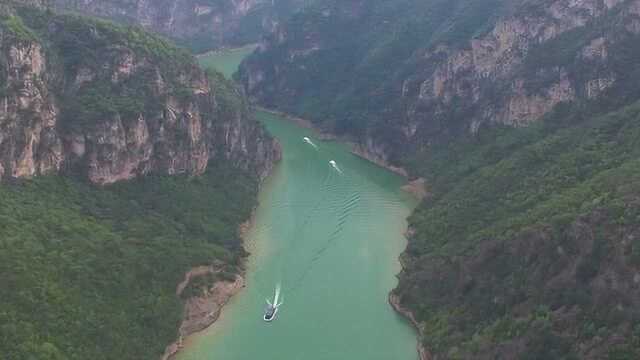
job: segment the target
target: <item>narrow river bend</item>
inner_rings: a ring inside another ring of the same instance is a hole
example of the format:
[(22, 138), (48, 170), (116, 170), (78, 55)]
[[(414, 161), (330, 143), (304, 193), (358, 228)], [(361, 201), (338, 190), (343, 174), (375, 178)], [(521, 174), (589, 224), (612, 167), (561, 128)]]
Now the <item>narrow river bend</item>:
[[(403, 235), (406, 228), (405, 220), (415, 203), (410, 196), (400, 189), (404, 182), (402, 178), (351, 154), (346, 146), (335, 142), (319, 142), (311, 131), (268, 113), (257, 113), (258, 118), (283, 146), (283, 159), (263, 186), (254, 224), (247, 237), (247, 248), (251, 253), (248, 264), (246, 288), (230, 301), (215, 324), (208, 329), (187, 339), (184, 348), (178, 355), (178, 360), (392, 360), (416, 360), (416, 334), (407, 322), (394, 312), (387, 302), (388, 293), (396, 284), (395, 276), (400, 270), (398, 256), (406, 245)], [(282, 285), (283, 304), (275, 320), (269, 324), (262, 320), (266, 297), (272, 298), (277, 283)], [(303, 141), (303, 137), (310, 137), (317, 148)], [(328, 163), (334, 159), (342, 174)]]

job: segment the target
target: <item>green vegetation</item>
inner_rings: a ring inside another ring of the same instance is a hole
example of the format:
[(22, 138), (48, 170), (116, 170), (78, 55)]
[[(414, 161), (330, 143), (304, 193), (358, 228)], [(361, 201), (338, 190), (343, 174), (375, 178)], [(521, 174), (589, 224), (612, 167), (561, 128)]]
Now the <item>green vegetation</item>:
[[(631, 271), (621, 266), (634, 263), (638, 245), (630, 244), (621, 256), (619, 239), (636, 230), (640, 213), (640, 139), (640, 102), (613, 112), (600, 115), (591, 115), (593, 109), (579, 104), (559, 108), (540, 123), (525, 129), (486, 129), (474, 139), (460, 139), (452, 144), (436, 146), (412, 159), (412, 168), (427, 178), (432, 194), (408, 220), (415, 231), (407, 251), (417, 275), (401, 282), (399, 292), (409, 291), (404, 298), (420, 320), (425, 322), (425, 343), (436, 352), (445, 352), (454, 347), (467, 354), (508, 341), (513, 337), (524, 338), (528, 345), (529, 358), (576, 359), (576, 343), (584, 339), (571, 335), (576, 327), (590, 326), (604, 339), (614, 336), (629, 336), (625, 330), (640, 323), (640, 314), (632, 308), (615, 310), (615, 302), (633, 301), (634, 293), (622, 294), (613, 288), (591, 287), (592, 282), (607, 271)], [(576, 320), (549, 328), (555, 318), (548, 310), (523, 313), (523, 308), (573, 309), (579, 314)], [(576, 221), (581, 221), (593, 235), (575, 235)], [(624, 347), (611, 352), (610, 358), (618, 358), (625, 352)], [(473, 278), (463, 288), (458, 285), (459, 278)], [(566, 277), (559, 285), (550, 285), (550, 279)]]
[(237, 235), (237, 226), (247, 218), (254, 204), (256, 184), (247, 174), (212, 164), (207, 173), (199, 178), (154, 176), (102, 188), (97, 188), (72, 178), (47, 177), (0, 186), (0, 278), (0, 304), (0, 347), (6, 359), (158, 359), (166, 345), (175, 340), (182, 311), (180, 299), (175, 296), (175, 288), (185, 272), (194, 266), (210, 264), (215, 260), (224, 262), (232, 274), (236, 272), (244, 253)]
[[(462, 140), (452, 145), (431, 149), (425, 156), (418, 155), (413, 161), (415, 169), (426, 176), (436, 195), (413, 216), (414, 222), (430, 224), (419, 230), (422, 238), (429, 239), (427, 246), (435, 248), (441, 245), (433, 242), (439, 238), (460, 251), (465, 249), (458, 243), (454, 245), (451, 240), (470, 242), (485, 238), (512, 236), (514, 231), (540, 221), (551, 221), (556, 217), (573, 219), (606, 201), (592, 202), (619, 186), (613, 173), (624, 171), (625, 166), (631, 166), (640, 153), (640, 126), (640, 104), (635, 104), (617, 112), (582, 120), (574, 117), (588, 117), (587, 113), (579, 114), (579, 110), (559, 110), (549, 115), (543, 122), (526, 129), (505, 129), (487, 130), (474, 141)], [(579, 121), (561, 126), (562, 120)], [(611, 171), (604, 178), (599, 177), (606, 171)], [(567, 116), (573, 111), (573, 119)], [(445, 204), (447, 208), (438, 207)]]
[(59, 48), (60, 55), (65, 59), (66, 69), (80, 65), (93, 68), (117, 54), (117, 49), (112, 47), (116, 44), (127, 48), (141, 57), (147, 57), (163, 67), (163, 73), (173, 74), (176, 69), (176, 65), (183, 67), (187, 65), (195, 65), (195, 60), (187, 50), (178, 47), (169, 41), (157, 35), (152, 34), (136, 26), (122, 26), (109, 21), (69, 14), (58, 15), (27, 7), (18, 9), (18, 13), (25, 23), (42, 38)]
[(235, 84), (230, 80), (226, 79), (222, 73), (210, 69), (206, 71), (213, 89), (214, 94), (218, 107), (219, 115), (226, 118), (235, 117), (248, 108), (248, 104), (245, 103), (245, 98), (239, 94)]
[[(463, 45), (465, 41), (484, 32), (496, 17), (509, 11), (516, 1), (493, 0), (480, 2), (471, 0), (437, 0), (428, 2), (417, 0), (371, 0), (359, 9), (355, 1), (319, 1), (302, 12), (293, 15), (286, 25), (287, 40), (283, 43), (274, 42), (275, 46), (265, 53), (253, 55), (247, 62), (267, 70), (265, 85), (261, 90), (260, 99), (267, 107), (278, 108), (333, 128), (338, 132), (358, 135), (372, 128), (381, 127), (384, 116), (402, 105), (397, 82), (403, 80), (409, 75), (419, 75), (430, 68), (421, 61), (422, 49), (428, 49), (437, 44), (445, 43), (454, 47)], [(320, 47), (310, 56), (296, 56), (291, 60), (290, 51), (315, 47)], [(300, 96), (280, 96), (284, 93)], [(275, 64), (280, 71), (273, 71)], [(329, 9), (331, 15), (325, 16)]]
[[(10, 17), (12, 23), (18, 24), (40, 42), (47, 54), (48, 68), (57, 71), (62, 68), (65, 76), (52, 83), (57, 87), (55, 91), (59, 94), (62, 113), (61, 126), (81, 129), (89, 127), (119, 115), (125, 120), (136, 119), (140, 113), (152, 118), (161, 112), (168, 96), (172, 96), (183, 102), (194, 101), (193, 91), (186, 85), (197, 76), (198, 66), (193, 56), (162, 38), (148, 33), (136, 26), (120, 26), (107, 21), (71, 15), (60, 15), (25, 7), (18, 10), (19, 16)], [(114, 81), (114, 68), (130, 67), (121, 71), (128, 72), (118, 81)], [(63, 84), (73, 79), (84, 79), (83, 83), (77, 85)]]
[[(636, 357), (640, 344), (633, 340), (632, 330), (640, 323), (639, 294), (632, 279), (640, 261), (640, 244), (636, 241), (640, 212), (640, 49), (637, 32), (628, 26), (639, 20), (621, 5), (546, 41), (535, 40), (525, 47), (519, 42), (492, 63), (500, 74), (444, 70), (435, 77), (434, 70), (446, 60), (453, 60), (451, 68), (466, 69), (467, 60), (482, 69), (485, 59), (455, 58), (455, 51), (488, 32), (502, 15), (522, 14), (518, 29), (502, 28), (505, 38), (529, 31), (534, 33), (558, 21), (548, 13), (550, 2), (510, 1), (452, 1), (374, 0), (361, 7), (358, 1), (331, 1), (319, 3), (294, 16), (263, 52), (255, 53), (241, 66), (239, 78), (264, 105), (306, 117), (331, 130), (362, 140), (374, 140), (392, 161), (403, 166), (415, 177), (425, 177), (431, 194), (408, 220), (414, 229), (405, 258), (406, 269), (397, 290), (403, 303), (424, 323), (423, 342), (439, 358), (577, 359), (589, 348), (591, 358)], [(567, 87), (573, 102), (560, 104), (529, 128), (501, 127), (503, 112), (536, 112), (536, 107), (559, 97), (557, 84)], [(454, 87), (442, 97), (419, 96), (421, 89)], [(521, 104), (509, 101), (515, 93), (529, 98)], [(249, 84), (249, 76), (257, 74), (265, 80)], [(488, 52), (495, 51), (489, 43), (475, 44)], [(499, 46), (509, 43), (497, 35)], [(515, 84), (524, 83), (522, 95)], [(478, 133), (470, 133), (480, 123)]]
[(0, 28), (5, 31), (14, 36), (21, 41), (37, 41), (37, 36), (32, 30), (25, 26), (20, 17), (11, 15), (2, 20), (0, 17)]
[[(0, 358), (15, 360), (158, 359), (168, 344), (176, 340), (183, 300), (198, 293), (213, 280), (227, 280), (236, 275), (246, 254), (237, 233), (238, 225), (247, 219), (255, 203), (257, 184), (254, 173), (238, 170), (212, 159), (203, 177), (151, 176), (104, 187), (94, 186), (72, 173), (83, 165), (72, 164), (65, 170), (68, 176), (39, 177), (32, 180), (4, 180), (0, 185), (0, 298)], [(191, 86), (200, 86), (204, 76), (193, 57), (165, 40), (134, 27), (118, 26), (106, 21), (70, 15), (58, 15), (30, 8), (6, 9), (2, 3), (0, 9), (8, 14), (0, 19), (2, 46), (12, 46), (17, 40), (35, 42), (42, 47), (47, 73), (37, 80), (38, 89), (56, 99), (55, 104), (61, 111), (57, 131), (61, 138), (66, 138), (69, 127), (91, 137), (91, 127), (114, 116), (126, 121), (136, 120), (143, 113), (152, 121), (161, 117), (171, 95), (176, 101), (192, 102), (210, 126), (220, 118), (213, 111), (230, 116), (246, 110), (238, 93), (221, 75), (213, 75), (215, 100), (222, 105), (214, 108), (214, 99), (205, 95), (196, 97)], [(176, 286), (191, 267), (213, 264), (222, 270), (213, 277), (198, 278), (180, 297), (176, 296)], [(0, 93), (19, 90), (7, 87), (7, 65), (3, 55), (0, 61)], [(19, 113), (18, 121), (28, 122), (30, 113)]]

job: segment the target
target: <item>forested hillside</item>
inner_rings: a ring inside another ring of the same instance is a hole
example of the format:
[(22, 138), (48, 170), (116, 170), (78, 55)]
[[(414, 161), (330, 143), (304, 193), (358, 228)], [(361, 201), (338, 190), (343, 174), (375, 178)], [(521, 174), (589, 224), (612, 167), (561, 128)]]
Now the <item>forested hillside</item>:
[(638, 181), (640, 73), (640, 3), (636, 1), (452, 1), (353, 1), (325, 3), (296, 16), (264, 42), (257, 53), (243, 63), (239, 77), (250, 94), (261, 104), (311, 119), (319, 126), (355, 140), (369, 154), (406, 168), (413, 177), (425, 177), (430, 194), (410, 218), (411, 229), (399, 286), (395, 291), (400, 307), (410, 311), (419, 323), (421, 344), (434, 359), (637, 359), (640, 353), (638, 262)]
[(5, 359), (51, 359), (159, 359), (167, 345), (177, 339), (182, 313), (182, 299), (176, 295), (176, 286), (191, 267), (218, 263), (228, 275), (237, 273), (244, 253), (237, 231), (239, 224), (247, 219), (255, 203), (257, 184), (249, 174), (222, 165), (210, 167), (206, 174), (199, 178), (152, 176), (99, 189), (76, 178), (46, 177), (0, 185), (0, 282), (4, 290), (0, 295), (0, 348)]
[(455, 358), (492, 358), (496, 356), (527, 359), (634, 359), (640, 356), (640, 326), (638, 272), (640, 204), (640, 104), (635, 104), (601, 115), (592, 115), (589, 108), (560, 108), (539, 123), (526, 129), (494, 129), (480, 132), (473, 143), (462, 140), (420, 155), (415, 164), (427, 177), (432, 195), (410, 218), (412, 233), (409, 246), (403, 258), (405, 266), (398, 289), (402, 306), (411, 310), (424, 325), (422, 333), (425, 346), (439, 356)]
[[(255, 204), (258, 185), (279, 157), (279, 148), (251, 116), (245, 98), (222, 74), (203, 72), (189, 53), (139, 28), (119, 26), (109, 22), (72, 15), (56, 15), (39, 7), (35, 0), (0, 3), (0, 249), (0, 358), (13, 360), (92, 359), (159, 359), (168, 345), (177, 339), (185, 297), (203, 294), (215, 281), (230, 281), (240, 272), (245, 252), (238, 234), (239, 224), (247, 220)], [(205, 265), (215, 270), (207, 278), (195, 277), (196, 283), (179, 297), (175, 289), (192, 267)]]

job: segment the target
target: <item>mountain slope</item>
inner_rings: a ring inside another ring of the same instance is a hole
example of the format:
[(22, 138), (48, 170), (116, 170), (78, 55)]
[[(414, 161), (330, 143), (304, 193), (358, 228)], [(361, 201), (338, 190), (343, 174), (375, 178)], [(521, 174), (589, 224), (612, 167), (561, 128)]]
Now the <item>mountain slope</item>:
[(472, 133), (482, 126), (497, 124), (523, 126), (538, 119), (560, 102), (631, 96), (635, 93), (635, 64), (638, 58), (634, 45), (637, 41), (639, 16), (636, 2), (591, 0), (573, 1), (560, 0), (541, 3), (504, 0), (488, 6), (459, 1), (451, 7), (448, 2), (377, 1), (366, 5), (361, 1), (338, 2), (297, 15), (262, 45), (261, 50), (242, 65), (240, 78), (249, 94), (263, 104), (307, 117), (328, 128), (357, 137), (363, 144), (374, 143), (379, 156), (400, 162), (406, 154), (429, 145), (433, 141)]
[(592, 116), (589, 109), (554, 112), (537, 124), (525, 129), (497, 129), (481, 132), (473, 143), (463, 140), (419, 155), (417, 160), (431, 187), (432, 195), (410, 218), (411, 236), (403, 261), (405, 267), (396, 292), (401, 306), (410, 310), (421, 324), (424, 344), (438, 358), (528, 358), (633, 359), (639, 354), (637, 299), (639, 294), (637, 254), (640, 248), (637, 242), (640, 185), (638, 178), (640, 106), (636, 103), (605, 115)]
[[(135, 27), (122, 28), (107, 22), (66, 15), (57, 16), (23, 7), (20, 14), (5, 15), (2, 25), (0, 71), (2, 75), (0, 121), (0, 177), (26, 177), (63, 171), (75, 171), (87, 176), (92, 182), (103, 184), (128, 179), (151, 172), (171, 174), (180, 173), (203, 174), (209, 160), (215, 158), (224, 159), (245, 170), (264, 176), (278, 153), (273, 142), (249, 115), (238, 93), (219, 76), (210, 81), (191, 56), (163, 40), (150, 35)], [(237, 106), (224, 108), (224, 92), (237, 100)]]
[[(0, 185), (0, 271), (0, 284), (5, 290), (0, 295), (0, 348), (5, 359), (28, 359), (159, 359), (168, 344), (176, 340), (183, 313), (183, 301), (191, 296), (198, 296), (218, 281), (229, 281), (240, 271), (245, 253), (237, 233), (238, 225), (248, 218), (255, 203), (257, 184), (250, 174), (220, 165), (210, 167), (202, 177), (192, 178), (184, 176), (152, 176), (99, 188), (74, 178), (46, 176), (27, 181)], [(193, 266), (212, 266), (220, 270), (212, 277), (201, 276), (193, 279), (192, 291), (176, 296), (176, 286)]]
[[(0, 230), (0, 306), (0, 357), (10, 359), (159, 359), (167, 345), (179, 338), (184, 304), (196, 297), (205, 302), (213, 287), (237, 284), (246, 252), (238, 233), (239, 225), (248, 219), (255, 204), (258, 186), (279, 157), (279, 146), (251, 116), (242, 93), (219, 73), (202, 73), (191, 56), (164, 40), (133, 27), (121, 27), (108, 22), (39, 10), (40, 1), (19, 1), (20, 5), (0, 3)], [(177, 286), (194, 266), (207, 272), (195, 272), (182, 291)]]

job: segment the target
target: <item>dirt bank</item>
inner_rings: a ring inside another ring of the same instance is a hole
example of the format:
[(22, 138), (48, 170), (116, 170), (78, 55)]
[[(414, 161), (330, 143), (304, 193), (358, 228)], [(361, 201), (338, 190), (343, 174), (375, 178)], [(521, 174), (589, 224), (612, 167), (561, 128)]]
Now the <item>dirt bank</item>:
[[(194, 296), (185, 301), (183, 319), (178, 332), (178, 340), (167, 347), (161, 360), (172, 360), (182, 347), (182, 343), (184, 338), (190, 335), (203, 330), (210, 326), (219, 318), (222, 308), (229, 300), (233, 296), (239, 292), (245, 285), (244, 277), (238, 273), (233, 281), (220, 280), (215, 282), (199, 296)], [(215, 265), (211, 266), (202, 266), (194, 268), (185, 274), (185, 279), (176, 287), (176, 296), (180, 296), (194, 278), (210, 275), (217, 275), (223, 270)]]
[(417, 349), (420, 359), (421, 360), (432, 360), (432, 356), (426, 349), (423, 345), (421, 339), (421, 331), (422, 327), (416, 320), (413, 314), (408, 310), (404, 308), (400, 305), (399, 297), (393, 293), (389, 295), (389, 302), (395, 311), (407, 318), (416, 329), (419, 335), (418, 336)]

